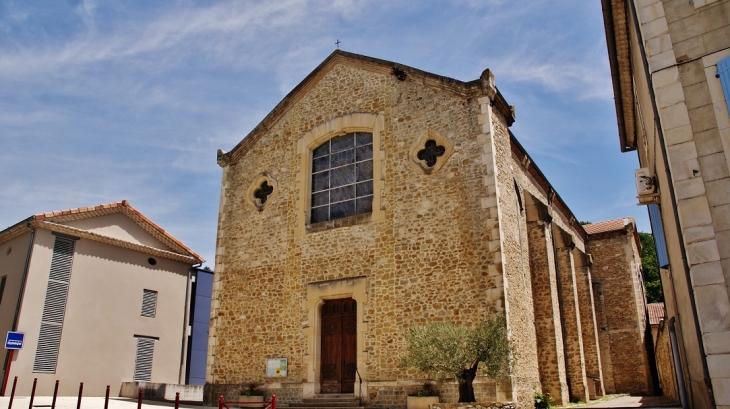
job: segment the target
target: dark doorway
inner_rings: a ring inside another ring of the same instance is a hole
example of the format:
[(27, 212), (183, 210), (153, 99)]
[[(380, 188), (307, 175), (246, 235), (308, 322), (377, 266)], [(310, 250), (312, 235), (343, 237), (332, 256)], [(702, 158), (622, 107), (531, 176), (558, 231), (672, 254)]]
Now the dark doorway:
[(357, 302), (351, 298), (327, 300), (322, 307), (321, 346), (321, 389), (321, 393), (353, 393), (357, 366), (356, 362), (356, 350), (357, 328), (356, 316)]

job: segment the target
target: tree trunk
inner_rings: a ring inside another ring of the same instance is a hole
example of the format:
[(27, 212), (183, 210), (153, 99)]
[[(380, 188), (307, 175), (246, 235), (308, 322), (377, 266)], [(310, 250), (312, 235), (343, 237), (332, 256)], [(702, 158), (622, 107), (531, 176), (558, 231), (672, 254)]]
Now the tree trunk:
[(464, 369), (461, 374), (458, 378), (459, 386), (459, 402), (476, 402), (473, 386), (473, 381), (475, 378), (478, 364), (475, 364), (474, 366), (468, 369)]

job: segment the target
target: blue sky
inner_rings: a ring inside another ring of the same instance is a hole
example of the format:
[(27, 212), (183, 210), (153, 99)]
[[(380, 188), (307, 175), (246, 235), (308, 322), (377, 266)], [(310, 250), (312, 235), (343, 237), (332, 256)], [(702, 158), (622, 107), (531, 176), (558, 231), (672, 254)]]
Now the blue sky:
[(636, 206), (633, 170), (639, 165), (635, 153), (620, 154), (600, 0), (543, 0), (357, 1), (335, 0), (220, 1), (173, 0), (162, 2), (117, 0), (21, 1), (0, 0), (0, 230), (36, 213), (126, 200), (207, 259), (206, 265), (213, 266), (221, 172), (216, 163), (216, 149), (230, 150), (296, 85), (334, 50), (337, 38), (343, 50), (392, 61), (464, 81), (476, 79), (486, 67), (494, 71), (496, 84), (509, 103), (516, 106), (517, 120), (511, 129), (579, 219), (594, 222), (627, 216), (636, 217), (640, 231), (650, 231), (645, 207)]

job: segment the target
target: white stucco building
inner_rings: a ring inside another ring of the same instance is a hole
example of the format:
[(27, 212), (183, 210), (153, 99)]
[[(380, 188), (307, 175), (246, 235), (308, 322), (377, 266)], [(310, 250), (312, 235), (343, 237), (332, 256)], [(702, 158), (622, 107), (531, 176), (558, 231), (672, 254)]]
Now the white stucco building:
[(185, 383), (187, 372), (191, 296), (197, 271), (192, 266), (204, 262), (201, 257), (127, 203), (121, 202), (34, 215), (0, 232), (0, 331), (4, 337), (8, 330), (26, 333), (23, 349), (12, 353), (5, 351), (2, 368), (3, 394), (9, 395), (14, 377), (18, 377), (16, 394), (29, 396), (34, 378), (38, 379), (37, 395), (52, 395), (56, 378), (60, 381), (59, 395), (73, 395), (78, 392), (79, 382), (84, 382), (84, 396), (104, 396), (106, 385), (111, 385), (112, 396), (118, 395), (122, 382), (135, 380), (163, 383)]

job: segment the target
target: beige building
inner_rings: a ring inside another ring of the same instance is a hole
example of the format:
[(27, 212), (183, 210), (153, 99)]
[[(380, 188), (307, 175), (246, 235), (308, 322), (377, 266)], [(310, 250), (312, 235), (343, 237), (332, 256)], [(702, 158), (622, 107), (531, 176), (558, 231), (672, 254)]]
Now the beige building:
[[(209, 346), (207, 400), (221, 394), (234, 401), (243, 385), (254, 382), (289, 406), (333, 392), (362, 398), (365, 406), (404, 408), (406, 394), (421, 387), (425, 375), (399, 365), (408, 327), (440, 319), (468, 326), (496, 312), (506, 316), (513, 358), (510, 378), (502, 383), (478, 375), (474, 389), (478, 401), (513, 400), (521, 407), (532, 407), (534, 389), (550, 390), (557, 401), (588, 400), (603, 393), (601, 359), (592, 288), (588, 234), (509, 130), (515, 112), (496, 88), (489, 69), (474, 81), (464, 82), (393, 63), (337, 50), (277, 105), (271, 113), (229, 153), (219, 151), (218, 162), (223, 169)], [(458, 400), (457, 384), (445, 381), (439, 385), (444, 403)]]
[(190, 266), (203, 262), (202, 258), (124, 201), (97, 206), (34, 215), (0, 232), (0, 276), (4, 285), (0, 300), (0, 332), (17, 331), (25, 334), (24, 348), (6, 356), (2, 374), (7, 383), (5, 394), (9, 396), (14, 377), (18, 378), (16, 394), (29, 396), (34, 378), (38, 378), (37, 395), (53, 395), (55, 380), (60, 380), (59, 395), (74, 395), (78, 393), (79, 383), (84, 381), (84, 396), (103, 396), (108, 384), (114, 397), (119, 393), (122, 382), (135, 380), (165, 383), (185, 383)]
[(648, 206), (657, 248), (666, 308), (666, 321), (676, 342), (672, 352), (680, 364), (677, 372), (680, 398), (688, 406), (697, 408), (730, 407), (730, 209), (730, 119), (727, 102), (730, 86), (730, 0), (603, 0), (604, 19), (615, 95), (621, 151), (637, 151), (641, 170), (637, 171), (638, 202)]

